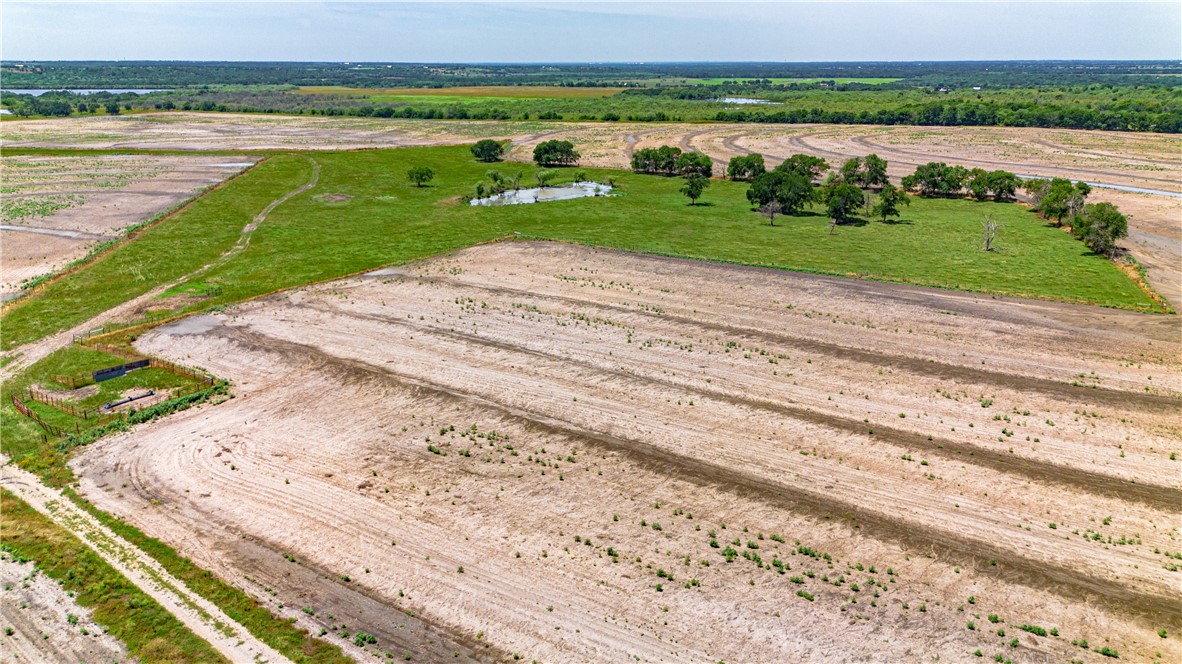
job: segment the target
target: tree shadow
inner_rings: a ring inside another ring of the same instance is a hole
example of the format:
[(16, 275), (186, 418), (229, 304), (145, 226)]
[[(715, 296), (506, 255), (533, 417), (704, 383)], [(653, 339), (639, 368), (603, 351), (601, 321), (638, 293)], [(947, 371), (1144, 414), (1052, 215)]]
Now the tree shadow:
[(875, 220), (888, 225), (913, 225), (913, 221), (908, 219), (898, 218), (899, 219)]
[(692, 207), (714, 207), (716, 203), (710, 202), (702, 202), (692, 203), (687, 204)]
[(836, 224), (840, 227), (863, 227), (869, 224), (868, 220), (858, 217), (853, 217)]

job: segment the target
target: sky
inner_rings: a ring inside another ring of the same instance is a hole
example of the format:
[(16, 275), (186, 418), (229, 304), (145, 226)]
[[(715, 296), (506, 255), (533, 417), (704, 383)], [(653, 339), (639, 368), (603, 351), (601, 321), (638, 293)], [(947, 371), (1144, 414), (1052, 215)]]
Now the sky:
[(0, 57), (6, 62), (25, 60), (200, 60), (424, 62), (912, 61), (917, 60), (1182, 59), (1182, 2), (1101, 2), (1028, 0), (1024, 2), (923, 1), (804, 2), (505, 2), (459, 3), (223, 1), (180, 2), (168, 0), (115, 2), (24, 0), (4, 0), (0, 6)]

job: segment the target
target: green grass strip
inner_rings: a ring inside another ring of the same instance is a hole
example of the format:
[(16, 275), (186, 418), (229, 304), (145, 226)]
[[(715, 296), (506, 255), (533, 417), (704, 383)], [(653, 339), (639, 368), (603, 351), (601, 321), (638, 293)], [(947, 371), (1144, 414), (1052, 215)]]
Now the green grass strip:
[(293, 619), (279, 618), (243, 591), (227, 584), (210, 572), (202, 569), (164, 543), (148, 536), (138, 529), (98, 509), (69, 489), (62, 492), (121, 537), (149, 555), (163, 566), (170, 574), (184, 582), (186, 587), (213, 603), (257, 638), (297, 663), (309, 663), (341, 664), (354, 661), (343, 654), (339, 647), (310, 635), (306, 630), (295, 625)]
[(106, 628), (110, 634), (125, 644), (132, 656), (146, 662), (227, 662), (225, 658), (95, 553), (74, 535), (38, 512), (7, 490), (0, 488), (0, 533), (0, 546), (17, 559), (32, 560), (40, 571), (61, 583), (63, 589), (73, 593), (78, 604), (92, 609), (95, 621)]

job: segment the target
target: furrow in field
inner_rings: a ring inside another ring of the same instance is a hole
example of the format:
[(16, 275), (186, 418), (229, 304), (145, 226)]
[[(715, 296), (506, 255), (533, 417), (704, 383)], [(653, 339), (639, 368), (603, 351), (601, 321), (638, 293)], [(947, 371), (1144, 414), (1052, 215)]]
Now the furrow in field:
[[(722, 463), (707, 461), (636, 437), (614, 434), (614, 427), (592, 430), (579, 423), (552, 413), (555, 406), (527, 408), (524, 404), (543, 404), (546, 394), (565, 393), (571, 385), (529, 389), (524, 381), (492, 391), (471, 392), (450, 385), (427, 372), (405, 372), (356, 359), (337, 356), (321, 348), (252, 331), (222, 332), (242, 341), (247, 348), (277, 350), (315, 372), (331, 375), (344, 384), (373, 380), (414, 388), (434, 397), (458, 400), (518, 421), (523, 428), (547, 435), (561, 435), (627, 457), (640, 466), (690, 480), (704, 487), (724, 490), (783, 509), (820, 518), (837, 513), (870, 536), (899, 544), (908, 550), (932, 552), (946, 562), (952, 562), (1017, 583), (1049, 591), (1073, 600), (1095, 603), (1142, 618), (1150, 624), (1182, 625), (1182, 619), (1171, 591), (1162, 585), (1153, 592), (1140, 591), (1125, 583), (1081, 571), (1093, 565), (1104, 565), (1098, 558), (1086, 565), (1060, 563), (1051, 559), (1037, 559), (986, 537), (965, 536), (912, 518), (894, 516), (882, 510), (888, 506), (904, 507), (904, 513), (917, 514), (921, 509), (918, 503), (908, 505), (893, 487), (871, 488), (854, 476), (839, 483), (858, 486), (865, 499), (857, 502), (819, 491), (800, 488), (808, 485), (807, 478), (784, 470), (789, 457), (761, 463), (742, 454)], [(781, 469), (780, 480), (768, 479), (776, 474), (757, 473), (752, 469), (767, 465)], [(980, 523), (982, 532), (993, 530), (986, 519)], [(515, 399), (496, 397), (498, 393), (514, 393)], [(1076, 552), (1083, 559), (1091, 557), (1087, 551)], [(683, 428), (671, 422), (665, 425), (673, 429)], [(997, 560), (996, 567), (984, 561)]]

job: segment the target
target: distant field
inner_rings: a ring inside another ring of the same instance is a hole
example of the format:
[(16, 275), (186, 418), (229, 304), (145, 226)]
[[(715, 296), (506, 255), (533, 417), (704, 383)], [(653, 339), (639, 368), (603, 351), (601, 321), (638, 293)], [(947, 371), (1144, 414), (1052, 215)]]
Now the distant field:
[(298, 94), (331, 94), (368, 95), (376, 97), (470, 97), (520, 99), (559, 98), (597, 98), (608, 97), (620, 92), (624, 88), (612, 87), (522, 86), (485, 86), (430, 88), (359, 88), (335, 86), (307, 86), (298, 88), (294, 92)]

